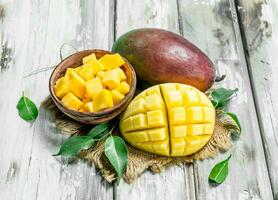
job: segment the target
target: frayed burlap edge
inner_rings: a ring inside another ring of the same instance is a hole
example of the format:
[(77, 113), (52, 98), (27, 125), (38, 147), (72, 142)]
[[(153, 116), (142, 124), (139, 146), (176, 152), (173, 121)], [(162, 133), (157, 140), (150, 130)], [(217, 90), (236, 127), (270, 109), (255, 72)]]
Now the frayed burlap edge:
[[(208, 143), (199, 151), (189, 156), (181, 157), (168, 157), (151, 154), (140, 150), (138, 150), (127, 144), (128, 152), (128, 165), (123, 177), (126, 182), (130, 183), (136, 180), (146, 169), (150, 169), (153, 173), (159, 173), (169, 166), (187, 163), (191, 163), (197, 160), (202, 160), (214, 157), (221, 151), (227, 151), (231, 145), (231, 133), (237, 130), (236, 124), (225, 115), (221, 114), (221, 110), (217, 110), (215, 128), (212, 136)], [(58, 110), (51, 98), (49, 97), (42, 103), (42, 107), (50, 111), (54, 114), (54, 121), (58, 129), (65, 133), (73, 135), (78, 134), (86, 134), (91, 127), (77, 122), (71, 119)], [(101, 141), (88, 150), (82, 151), (79, 156), (89, 161), (93, 162), (100, 171), (103, 177), (109, 182), (111, 182), (116, 179), (116, 173), (104, 154), (104, 141)], [(119, 134), (119, 131), (115, 130), (113, 134)]]

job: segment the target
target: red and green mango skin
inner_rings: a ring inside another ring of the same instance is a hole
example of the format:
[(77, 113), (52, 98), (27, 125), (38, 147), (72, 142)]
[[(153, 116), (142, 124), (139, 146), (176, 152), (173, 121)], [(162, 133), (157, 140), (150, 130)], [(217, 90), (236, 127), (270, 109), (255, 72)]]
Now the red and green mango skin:
[(215, 77), (215, 70), (211, 61), (202, 51), (186, 39), (179, 35), (162, 29), (150, 28), (144, 28), (140, 29), (136, 29), (128, 32), (119, 37), (115, 42), (112, 48), (113, 52), (118, 53), (127, 59), (135, 69), (139, 82), (149, 85), (155, 85), (155, 84), (171, 82), (182, 83), (194, 86), (203, 92), (207, 90), (213, 85)]

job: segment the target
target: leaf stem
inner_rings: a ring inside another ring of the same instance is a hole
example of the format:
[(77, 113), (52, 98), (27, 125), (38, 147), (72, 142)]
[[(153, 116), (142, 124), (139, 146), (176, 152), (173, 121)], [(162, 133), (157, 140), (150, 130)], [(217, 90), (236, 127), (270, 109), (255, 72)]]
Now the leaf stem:
[(111, 134), (114, 129), (116, 125), (116, 121), (110, 131), (105, 134), (105, 135), (98, 139), (94, 139), (94, 140), (99, 142), (103, 139), (107, 137), (109, 134), (111, 138), (112, 135), (113, 134)]

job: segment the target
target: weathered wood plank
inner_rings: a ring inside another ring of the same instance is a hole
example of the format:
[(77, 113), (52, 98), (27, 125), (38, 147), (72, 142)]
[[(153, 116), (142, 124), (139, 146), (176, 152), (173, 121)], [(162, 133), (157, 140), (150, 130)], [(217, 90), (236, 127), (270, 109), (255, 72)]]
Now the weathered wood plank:
[(1, 139), (0, 144), (0, 199), (111, 199), (113, 195), (113, 187), (102, 180), (95, 168), (84, 161), (78, 160), (71, 161), (52, 156), (58, 149), (63, 139), (67, 137), (60, 134), (51, 121), (51, 116), (41, 108), (39, 117), (33, 125), (25, 122), (18, 117), (15, 107), (18, 99), (23, 91), (38, 104), (49, 94), (48, 85), (49, 71), (24, 79), (23, 76), (36, 69), (53, 65), (59, 62), (59, 48), (64, 43), (72, 43), (79, 49), (96, 47), (106, 49), (110, 48), (113, 34), (111, 22), (113, 15), (113, 1), (106, 0), (102, 1), (76, 1), (72, 0), (50, 1), (10, 1), (0, 0), (5, 10), (5, 16), (1, 21), (1, 62), (0, 85), (1, 94), (0, 99), (0, 130)]
[(275, 82), (278, 77), (277, 64), (278, 66), (278, 59), (277, 55), (278, 49), (278, 25), (277, 21), (278, 15), (278, 5), (277, 1), (271, 0), (265, 0), (267, 1), (259, 0), (253, 1), (249, 0), (243, 1), (238, 1), (238, 9), (240, 18), (240, 22), (244, 36), (246, 40), (245, 44), (250, 74), (255, 96), (255, 101), (259, 118), (268, 166), (269, 172), (275, 199), (278, 199), (278, 163), (277, 159), (278, 149), (278, 86)]
[(229, 152), (234, 155), (230, 161), (230, 172), (226, 182), (216, 188), (209, 185), (207, 179), (210, 171), (213, 165), (227, 156), (228, 154), (220, 156), (213, 160), (207, 160), (194, 165), (194, 173), (196, 177), (197, 193), (197, 199), (273, 199), (272, 195), (262, 143), (254, 105), (248, 72), (245, 60), (239, 28), (237, 22), (237, 17), (233, 1), (225, 0), (208, 1), (194, 0), (184, 1), (186, 0), (179, 0), (179, 8), (183, 32), (184, 36), (193, 42), (209, 55), (215, 64), (219, 75), (226, 74), (227, 78), (220, 85), (230, 88), (240, 88), (236, 98), (232, 100), (229, 110), (237, 113), (242, 122), (243, 132), (240, 138), (235, 144), (234, 148)]
[[(116, 192), (116, 199), (138, 199), (142, 200), (151, 199), (173, 199), (177, 200), (182, 199), (195, 199), (194, 179), (192, 171), (193, 171), (192, 167), (186, 167), (183, 166), (179, 167), (173, 167), (160, 174), (153, 174), (149, 172), (144, 173), (136, 183), (129, 185), (123, 182), (118, 188), (115, 188)], [(149, 0), (138, 1), (126, 0), (117, 0), (116, 35), (117, 37), (126, 32), (135, 28), (148, 27), (161, 27), (179, 33), (178, 14), (176, 1), (155, 0), (157, 1)]]

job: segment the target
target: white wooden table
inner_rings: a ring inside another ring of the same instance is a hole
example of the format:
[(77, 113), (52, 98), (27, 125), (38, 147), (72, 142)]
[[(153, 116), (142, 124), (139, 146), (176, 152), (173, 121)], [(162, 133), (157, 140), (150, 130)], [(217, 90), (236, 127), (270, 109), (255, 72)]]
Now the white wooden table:
[[(120, 199), (138, 199), (142, 200), (153, 199), (165, 200), (169, 199), (178, 200), (183, 199), (192, 200), (215, 199), (220, 200), (237, 199), (261, 199), (265, 200), (278, 199), (278, 86), (276, 82), (278, 78), (278, 2), (274, 0), (0, 0), (0, 145), (0, 200), (23, 200), (43, 199), (51, 200), (62, 199)], [(198, 162), (190, 166), (173, 167), (160, 174), (144, 173), (136, 183), (129, 185), (123, 182), (117, 187), (105, 182), (94, 167), (81, 160), (70, 161), (58, 159), (52, 156), (57, 150), (65, 138), (54, 126), (51, 117), (41, 108), (39, 117), (33, 125), (25, 122), (17, 116), (16, 104), (23, 91), (38, 104), (49, 94), (48, 87), (49, 71), (27, 78), (22, 77), (34, 70), (54, 65), (59, 62), (59, 48), (64, 43), (69, 43), (81, 50), (91, 48), (110, 49), (114, 40), (126, 31), (139, 27), (160, 27), (181, 34), (202, 49), (214, 62), (219, 75), (226, 73), (227, 77), (221, 84), (229, 88), (239, 88), (238, 96), (230, 103), (229, 110), (238, 113), (242, 123), (243, 133), (230, 152), (234, 155), (230, 161), (230, 172), (227, 181), (215, 188), (208, 184), (208, 175), (213, 165), (229, 155), (223, 153), (215, 159)]]

